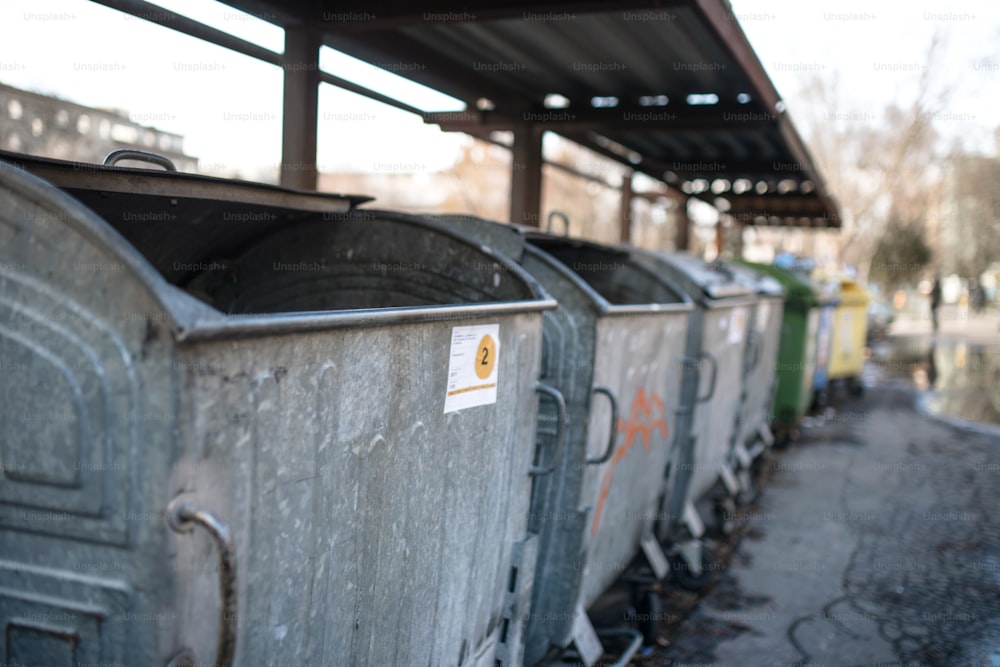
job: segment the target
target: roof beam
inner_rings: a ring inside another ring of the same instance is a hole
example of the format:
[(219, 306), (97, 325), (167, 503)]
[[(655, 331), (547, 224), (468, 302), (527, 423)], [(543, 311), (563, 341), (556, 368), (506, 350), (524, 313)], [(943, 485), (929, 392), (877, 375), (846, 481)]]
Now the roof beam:
[(142, 0), (92, 0), (93, 2), (170, 29), (274, 65), (282, 66), (282, 55), (264, 48), (260, 46), (166, 9)]
[(624, 0), (620, 2), (609, 1), (553, 0), (535, 3), (523, 1), (505, 2), (501, 0), (438, 0), (430, 10), (427, 5), (403, 0), (380, 3), (376, 9), (369, 0), (326, 0), (320, 3), (325, 20), (331, 27), (331, 32), (346, 33), (370, 33), (386, 30), (433, 24), (464, 23), (515, 19), (530, 20), (572, 20), (577, 15), (642, 10), (666, 10), (673, 6), (688, 4), (685, 0)]
[(427, 114), (424, 120), (439, 125), (443, 130), (466, 132), (507, 130), (529, 123), (545, 130), (557, 132), (571, 131), (575, 132), (586, 131), (612, 132), (617, 131), (674, 131), (678, 132), (728, 130), (752, 130), (774, 128), (778, 118), (772, 114), (756, 111), (748, 105), (732, 106), (701, 106), (680, 105), (673, 107), (641, 107), (536, 109), (526, 110), (518, 115), (502, 112), (476, 110)]
[[(497, 106), (516, 111), (533, 106), (541, 100), (530, 100), (495, 85), (470, 68), (456, 68), (454, 62), (429, 50), (405, 35), (394, 33), (384, 39), (374, 38), (370, 35), (328, 34), (324, 42), (329, 47), (390, 71), (396, 66), (408, 66), (399, 72), (406, 78), (448, 95), (464, 101), (470, 109), (475, 109), (478, 98), (488, 98)], [(391, 42), (391, 48), (385, 45)]]
[(741, 178), (746, 178), (750, 180), (773, 179), (783, 180), (790, 179), (798, 181), (809, 180), (804, 167), (799, 163), (791, 162), (755, 160), (718, 160), (694, 161), (671, 161), (668, 171), (686, 180), (690, 180), (698, 178), (735, 180)]
[(726, 213), (735, 217), (739, 216), (756, 215), (787, 217), (815, 217), (824, 215), (825, 207), (822, 201), (814, 194), (807, 195), (798, 193), (782, 195), (776, 194), (754, 195), (728, 195), (724, 194), (719, 196), (730, 203), (730, 208)]
[(780, 98), (733, 13), (729, 3), (716, 0), (690, 0), (689, 5), (704, 25), (717, 36), (720, 47), (731, 56), (744, 72), (754, 87), (753, 96), (764, 103), (764, 108), (775, 111)]

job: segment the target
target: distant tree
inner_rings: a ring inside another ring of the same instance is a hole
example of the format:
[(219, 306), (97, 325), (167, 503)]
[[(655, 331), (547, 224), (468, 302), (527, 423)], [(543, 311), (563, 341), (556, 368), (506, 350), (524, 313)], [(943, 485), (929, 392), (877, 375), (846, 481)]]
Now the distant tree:
[(906, 284), (915, 282), (925, 275), (927, 266), (931, 263), (933, 252), (927, 241), (924, 226), (919, 219), (904, 220), (894, 211), (890, 216), (885, 228), (885, 234), (877, 241), (870, 263), (869, 280), (883, 285), (888, 292)]
[(947, 272), (954, 272), (966, 278), (978, 277), (1000, 259), (1000, 160), (992, 157), (955, 153), (950, 157), (946, 182), (947, 205), (946, 214), (943, 218), (943, 231), (949, 243), (943, 267)]
[[(816, 75), (806, 84), (805, 99), (809, 102), (803, 124), (811, 151), (828, 186), (841, 207), (842, 229), (839, 262), (859, 266), (863, 278), (898, 284), (927, 273), (932, 256), (923, 253), (932, 250), (932, 243), (919, 235), (933, 232), (926, 223), (940, 201), (943, 179), (938, 152), (939, 137), (934, 128), (934, 117), (943, 109), (952, 92), (950, 84), (940, 84), (937, 79), (936, 54), (941, 45), (937, 34), (930, 44), (913, 100), (908, 104), (861, 111), (845, 108), (836, 71), (829, 75)], [(885, 275), (885, 270), (894, 266), (905, 268), (906, 275)], [(925, 264), (914, 272), (909, 271), (915, 261)], [(880, 268), (871, 276), (877, 252)]]

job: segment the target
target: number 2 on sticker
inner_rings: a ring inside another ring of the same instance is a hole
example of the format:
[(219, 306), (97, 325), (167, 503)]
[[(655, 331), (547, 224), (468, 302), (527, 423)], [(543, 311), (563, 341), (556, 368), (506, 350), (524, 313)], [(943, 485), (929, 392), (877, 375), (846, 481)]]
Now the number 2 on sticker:
[(478, 347), (477, 362), (475, 367), (475, 371), (478, 378), (485, 379), (489, 377), (492, 373), (495, 365), (496, 357), (496, 347), (495, 342), (490, 335), (484, 335), (479, 342)]

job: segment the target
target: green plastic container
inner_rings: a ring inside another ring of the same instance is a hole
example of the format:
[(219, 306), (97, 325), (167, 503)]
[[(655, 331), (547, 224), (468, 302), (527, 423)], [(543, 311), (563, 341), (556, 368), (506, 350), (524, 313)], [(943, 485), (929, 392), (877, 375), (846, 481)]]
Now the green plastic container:
[(779, 439), (794, 432), (812, 402), (816, 370), (820, 309), (825, 304), (809, 279), (794, 272), (771, 265), (744, 263), (749, 267), (773, 277), (781, 283), (785, 291), (785, 304), (782, 320), (781, 337), (776, 365), (777, 387), (773, 405), (772, 428)]

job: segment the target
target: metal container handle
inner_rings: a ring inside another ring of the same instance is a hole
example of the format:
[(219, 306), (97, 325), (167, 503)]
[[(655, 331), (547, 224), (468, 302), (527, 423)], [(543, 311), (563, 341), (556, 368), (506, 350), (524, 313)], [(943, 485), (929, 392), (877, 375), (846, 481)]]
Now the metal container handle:
[(762, 337), (755, 331), (750, 331), (748, 344), (749, 360), (748, 370), (753, 370), (757, 368), (760, 360), (760, 349), (762, 341)]
[[(695, 384), (695, 395), (700, 384), (700, 364), (698, 358), (690, 355), (684, 355), (681, 362), (684, 372), (687, 373), (689, 367), (695, 375), (694, 386)], [(690, 414), (693, 410), (698, 401), (696, 395), (689, 405), (679, 406), (676, 412), (678, 416)]]
[(606, 387), (600, 386), (596, 386), (592, 388), (592, 394), (601, 394), (605, 396), (609, 399), (611, 406), (611, 426), (608, 441), (605, 452), (600, 458), (590, 458), (586, 460), (586, 464), (597, 465), (602, 464), (610, 460), (614, 452), (617, 433), (618, 411), (618, 407), (616, 399), (611, 390)]
[(698, 398), (696, 403), (703, 403), (708, 401), (713, 397), (715, 390), (718, 372), (718, 363), (714, 355), (709, 352), (703, 351), (698, 354), (699, 359), (705, 359), (709, 361), (712, 369), (711, 376), (711, 380), (709, 385), (709, 389), (706, 395)]
[(220, 572), (219, 589), (221, 607), (219, 621), (216, 656), (212, 663), (213, 667), (231, 667), (234, 661), (237, 635), (237, 565), (235, 543), (227, 524), (211, 513), (188, 501), (176, 498), (167, 506), (167, 515), (170, 528), (178, 533), (189, 533), (197, 525), (206, 530), (214, 540), (218, 551)]
[(172, 161), (165, 156), (156, 153), (134, 149), (119, 149), (109, 153), (105, 158), (103, 162), (104, 166), (113, 166), (118, 162), (124, 160), (133, 160), (146, 162), (163, 167), (166, 171), (175, 172), (177, 171), (176, 167)]
[(547, 215), (546, 230), (544, 231), (551, 233), (554, 219), (557, 218), (562, 219), (564, 228), (563, 232), (563, 236), (569, 237), (569, 219), (566, 213), (559, 211), (552, 211)]
[(535, 391), (549, 396), (557, 406), (557, 418), (556, 449), (548, 466), (532, 466), (529, 471), (530, 476), (542, 476), (550, 474), (555, 471), (562, 459), (567, 435), (567, 411), (565, 399), (559, 389), (540, 382), (536, 384)]

